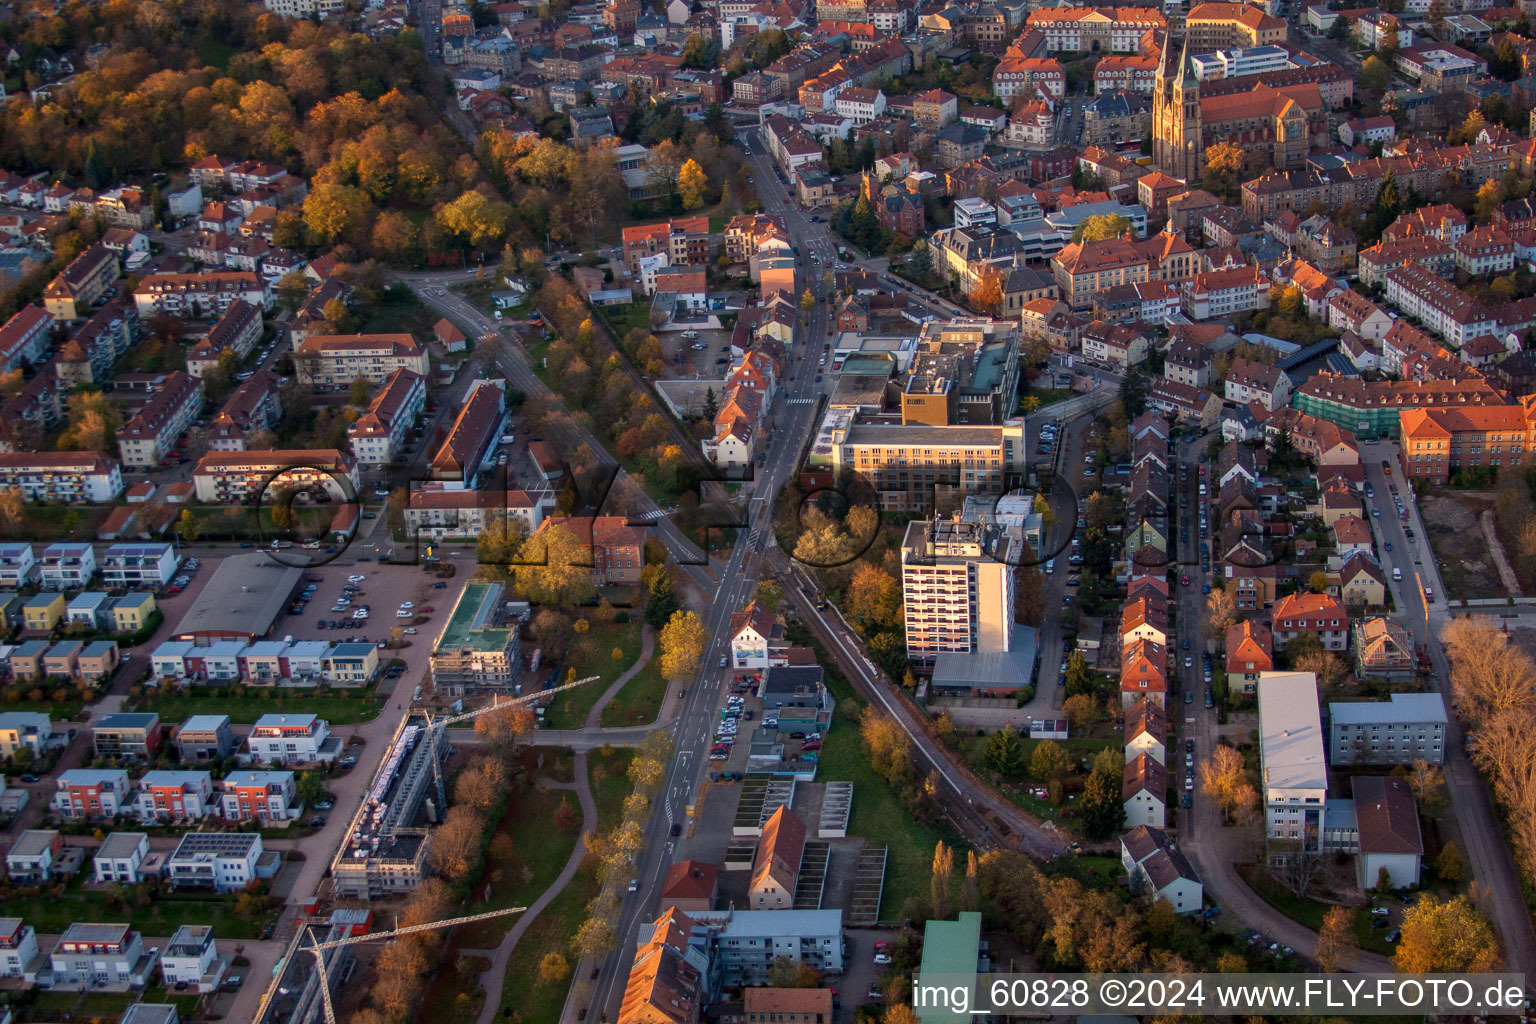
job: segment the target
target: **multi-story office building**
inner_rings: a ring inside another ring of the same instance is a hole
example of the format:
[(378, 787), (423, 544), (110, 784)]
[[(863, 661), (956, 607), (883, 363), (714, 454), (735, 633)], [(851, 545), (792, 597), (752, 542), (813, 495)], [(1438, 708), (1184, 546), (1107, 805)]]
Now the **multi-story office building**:
[(1447, 715), (1443, 698), (1438, 692), (1421, 693), (1392, 693), (1388, 701), (1363, 701), (1333, 702), (1329, 704), (1330, 731), (1329, 735), (1330, 763), (1336, 766), (1359, 764), (1378, 765), (1410, 765), (1419, 759), (1433, 765), (1444, 763)]
[(1316, 853), (1321, 851), (1327, 776), (1315, 674), (1310, 672), (1262, 672), (1258, 685), (1261, 772), (1266, 819), (1266, 835), (1272, 860), (1284, 860), (1293, 852)]

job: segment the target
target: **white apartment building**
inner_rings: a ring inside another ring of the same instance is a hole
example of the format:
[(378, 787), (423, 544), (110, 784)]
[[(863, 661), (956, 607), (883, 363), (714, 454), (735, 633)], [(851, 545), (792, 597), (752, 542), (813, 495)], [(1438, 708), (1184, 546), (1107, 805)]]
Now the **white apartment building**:
[(203, 274), (168, 273), (146, 275), (134, 293), (135, 303), (141, 317), (164, 315), (196, 319), (204, 319), (223, 314), (237, 300), (243, 300), (264, 310), (271, 310), (273, 298), (269, 283), (253, 272), (222, 271)]
[(425, 404), (426, 388), (424, 377), (414, 371), (401, 369), (391, 373), (380, 390), (374, 396), (366, 412), (353, 423), (348, 430), (352, 454), (361, 466), (385, 466), (403, 450), (409, 431)]
[(1427, 330), (1442, 337), (1452, 347), (1459, 349), (1470, 339), (1483, 334), (1498, 334), (1498, 318), (1495, 309), (1477, 302), (1467, 293), (1448, 280), (1420, 266), (1410, 264), (1388, 274), (1386, 282), (1387, 299), (1404, 314), (1418, 319)]
[(784, 957), (822, 973), (841, 973), (844, 968), (844, 948), (842, 930), (842, 911), (838, 909), (782, 910), (734, 911), (717, 934), (715, 960), (725, 986), (760, 985), (766, 983), (769, 970), (776, 959)]
[(931, 664), (939, 654), (1008, 650), (1014, 621), (1015, 597), (1015, 570), (1005, 557), (994, 557), (993, 549), (984, 550), (988, 530), (983, 524), (956, 519), (935, 519), (910, 522), (902, 546), (902, 578), (908, 658), (921, 664)]
[(328, 722), (313, 714), (278, 714), (263, 715), (253, 727), (248, 740), (248, 747), (253, 759), (267, 763), (312, 763), (335, 756), (334, 745), (326, 743), (330, 737)]
[(1212, 53), (1192, 55), (1190, 59), (1197, 80), (1204, 81), (1277, 71), (1291, 67), (1290, 54), (1283, 47), (1271, 45), (1239, 49), (1218, 50)]
[(211, 452), (201, 458), (193, 471), (194, 492), (199, 502), (210, 504), (244, 503), (256, 500), (266, 489), (289, 488), (300, 491), (310, 488), (323, 489), (335, 502), (355, 501), (359, 493), (360, 481), (357, 462), (352, 456), (332, 449)]
[(1497, 274), (1512, 270), (1516, 261), (1516, 246), (1513, 238), (1506, 232), (1496, 227), (1484, 225), (1469, 232), (1457, 240), (1452, 246), (1457, 268), (1468, 275)]
[(29, 748), (34, 756), (41, 755), (47, 747), (52, 746), (54, 733), (49, 715), (44, 712), (0, 712), (0, 757), (12, 757), (21, 746)]
[(102, 554), (100, 570), (104, 584), (109, 588), (138, 589), (154, 589), (170, 584), (181, 563), (181, 556), (173, 544), (160, 542), (112, 543)]
[(430, 372), (427, 348), (406, 332), (386, 334), (331, 335), (310, 335), (303, 340), (292, 355), (299, 381), (310, 386), (350, 386), (353, 381), (362, 378), (377, 386), (397, 370), (407, 370), (424, 377)]
[(164, 984), (169, 988), (182, 984), (199, 992), (214, 991), (223, 972), (217, 951), (212, 927), (205, 925), (182, 925), (171, 937), (160, 957), (160, 967)]
[(143, 987), (153, 970), (153, 959), (146, 955), (140, 933), (132, 930), (128, 924), (75, 922), (66, 929), (49, 955), (53, 987), (64, 986), (86, 988), (107, 984)]
[(412, 493), (404, 513), (406, 536), (439, 540), (447, 538), (474, 539), (490, 524), (500, 518), (518, 522), (530, 536), (544, 520), (555, 511), (555, 498), (551, 491), (530, 492), (519, 490), (457, 490), (442, 488), (427, 488)]
[(1271, 284), (1258, 266), (1249, 265), (1232, 269), (1201, 273), (1181, 284), (1181, 304), (1185, 314), (1195, 321), (1234, 315), (1245, 311), (1265, 309), (1269, 306), (1268, 292)]
[(883, 115), (886, 109), (886, 98), (883, 92), (877, 88), (846, 88), (837, 94), (835, 102), (835, 112), (840, 116), (850, 118), (857, 125), (863, 125)]
[(1261, 771), (1266, 819), (1266, 834), (1273, 859), (1284, 859), (1289, 851), (1297, 849), (1311, 853), (1321, 852), (1327, 776), (1315, 674), (1310, 672), (1262, 672), (1258, 682)]
[(1393, 693), (1388, 701), (1354, 701), (1330, 703), (1330, 763), (1336, 766), (1355, 764), (1390, 765), (1410, 765), (1420, 758), (1430, 764), (1444, 763), (1447, 715), (1443, 698), (1438, 692), (1421, 693)]
[(95, 452), (0, 452), (0, 489), (18, 488), (28, 502), (101, 503), (114, 501), (123, 491), (120, 463)]

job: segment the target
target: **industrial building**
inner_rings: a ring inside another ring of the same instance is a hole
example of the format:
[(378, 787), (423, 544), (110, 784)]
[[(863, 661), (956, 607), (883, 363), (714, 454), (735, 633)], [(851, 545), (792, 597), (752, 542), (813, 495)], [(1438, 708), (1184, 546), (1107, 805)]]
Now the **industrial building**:
[(204, 643), (220, 639), (255, 640), (268, 635), (277, 619), (298, 591), (304, 577), (301, 569), (272, 561), (266, 554), (250, 553), (224, 557), (175, 629), (173, 639)]

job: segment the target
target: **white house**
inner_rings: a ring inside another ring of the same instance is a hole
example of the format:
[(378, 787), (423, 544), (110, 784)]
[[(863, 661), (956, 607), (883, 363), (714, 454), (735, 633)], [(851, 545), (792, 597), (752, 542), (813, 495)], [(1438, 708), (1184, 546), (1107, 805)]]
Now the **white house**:
[(46, 590), (75, 590), (87, 585), (96, 573), (97, 565), (93, 546), (89, 543), (55, 542), (45, 547), (39, 560), (39, 575), (42, 588)]
[(153, 969), (153, 959), (145, 954), (141, 934), (122, 923), (97, 923), (75, 922), (66, 929), (49, 955), (52, 987), (84, 988), (106, 984), (144, 987)]
[(212, 927), (205, 925), (182, 925), (172, 936), (160, 957), (160, 967), (164, 984), (168, 989), (183, 983), (199, 992), (212, 992), (218, 987), (226, 965), (218, 956)]
[(34, 755), (39, 755), (54, 743), (50, 717), (46, 713), (12, 711), (0, 713), (0, 756), (11, 757), (21, 746), (30, 749)]
[(173, 544), (160, 542), (115, 543), (104, 550), (101, 561), (101, 571), (104, 584), (110, 588), (157, 590), (169, 584), (176, 574), (181, 562), (181, 556)]
[(767, 668), (770, 663), (770, 651), (783, 642), (783, 627), (777, 623), (772, 612), (754, 601), (744, 610), (733, 615), (731, 637), (731, 662), (734, 668)]
[(1149, 898), (1166, 900), (1180, 915), (1199, 913), (1203, 904), (1203, 884), (1190, 863), (1161, 829), (1138, 826), (1126, 833), (1121, 839), (1122, 861), (1130, 880), (1132, 891)]
[(1127, 827), (1143, 825), (1159, 828), (1165, 827), (1166, 819), (1165, 795), (1167, 788), (1167, 773), (1164, 766), (1144, 753), (1126, 763), (1123, 774), (1122, 795)]
[(0, 977), (21, 978), (30, 983), (35, 981), (35, 972), (28, 970), (39, 953), (35, 930), (21, 919), (22, 918), (0, 918)]
[(261, 838), (258, 834), (194, 832), (185, 834), (166, 862), (165, 870), (172, 888), (235, 892), (256, 878), (257, 863), (262, 854)]
[(141, 832), (112, 832), (97, 850), (93, 859), (94, 878), (98, 883), (113, 882), (136, 884), (143, 881), (142, 863), (149, 853), (148, 834)]
[(21, 833), (6, 855), (7, 873), (13, 882), (45, 883), (53, 876), (53, 866), (63, 846), (62, 835), (55, 829), (30, 829)]
[(1166, 765), (1166, 715), (1162, 707), (1150, 699), (1142, 698), (1126, 711), (1125, 724), (1123, 732), (1123, 755), (1127, 763), (1133, 762), (1139, 755), (1146, 755), (1159, 764)]
[(1285, 860), (1289, 851), (1320, 852), (1327, 777), (1315, 674), (1310, 672), (1277, 672), (1260, 672), (1258, 684), (1261, 776), (1264, 782), (1266, 833), (1273, 860)]
[(255, 759), (268, 763), (314, 763), (335, 755), (335, 743), (328, 743), (330, 736), (328, 722), (313, 714), (268, 714), (262, 716), (254, 725), (248, 741), (249, 752)]

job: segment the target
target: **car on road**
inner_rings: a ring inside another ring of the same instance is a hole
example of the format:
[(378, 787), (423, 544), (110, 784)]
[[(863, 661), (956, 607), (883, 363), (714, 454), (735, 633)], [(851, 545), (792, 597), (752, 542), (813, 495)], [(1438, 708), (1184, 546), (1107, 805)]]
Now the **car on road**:
[(1186, 656), (1184, 660), (1184, 668), (1193, 668), (1193, 660), (1191, 656)]
[(636, 893), (639, 888), (639, 880), (636, 878), (632, 878), (628, 884), (627, 891), (630, 893)]
[(1182, 795), (1181, 805), (1183, 808), (1188, 809), (1192, 807), (1192, 793), (1186, 793)]
[(1182, 639), (1182, 649), (1186, 651), (1190, 650), (1190, 640), (1187, 636)]
[(1187, 791), (1192, 791), (1194, 787), (1194, 775), (1191, 773), (1187, 773), (1184, 782), (1184, 789)]
[(39, 781), (39, 777), (34, 774), (29, 773), (25, 773), (19, 776), (19, 780), (24, 783), (35, 783)]
[(680, 836), (682, 831), (682, 827), (680, 823), (674, 823), (671, 827), (669, 834), (674, 838)]
[(1184, 693), (1184, 704), (1193, 704), (1193, 695), (1192, 691), (1187, 691), (1187, 689)]
[(1193, 752), (1195, 748), (1195, 741), (1191, 738), (1187, 738), (1185, 742), (1185, 750), (1188, 752)]

